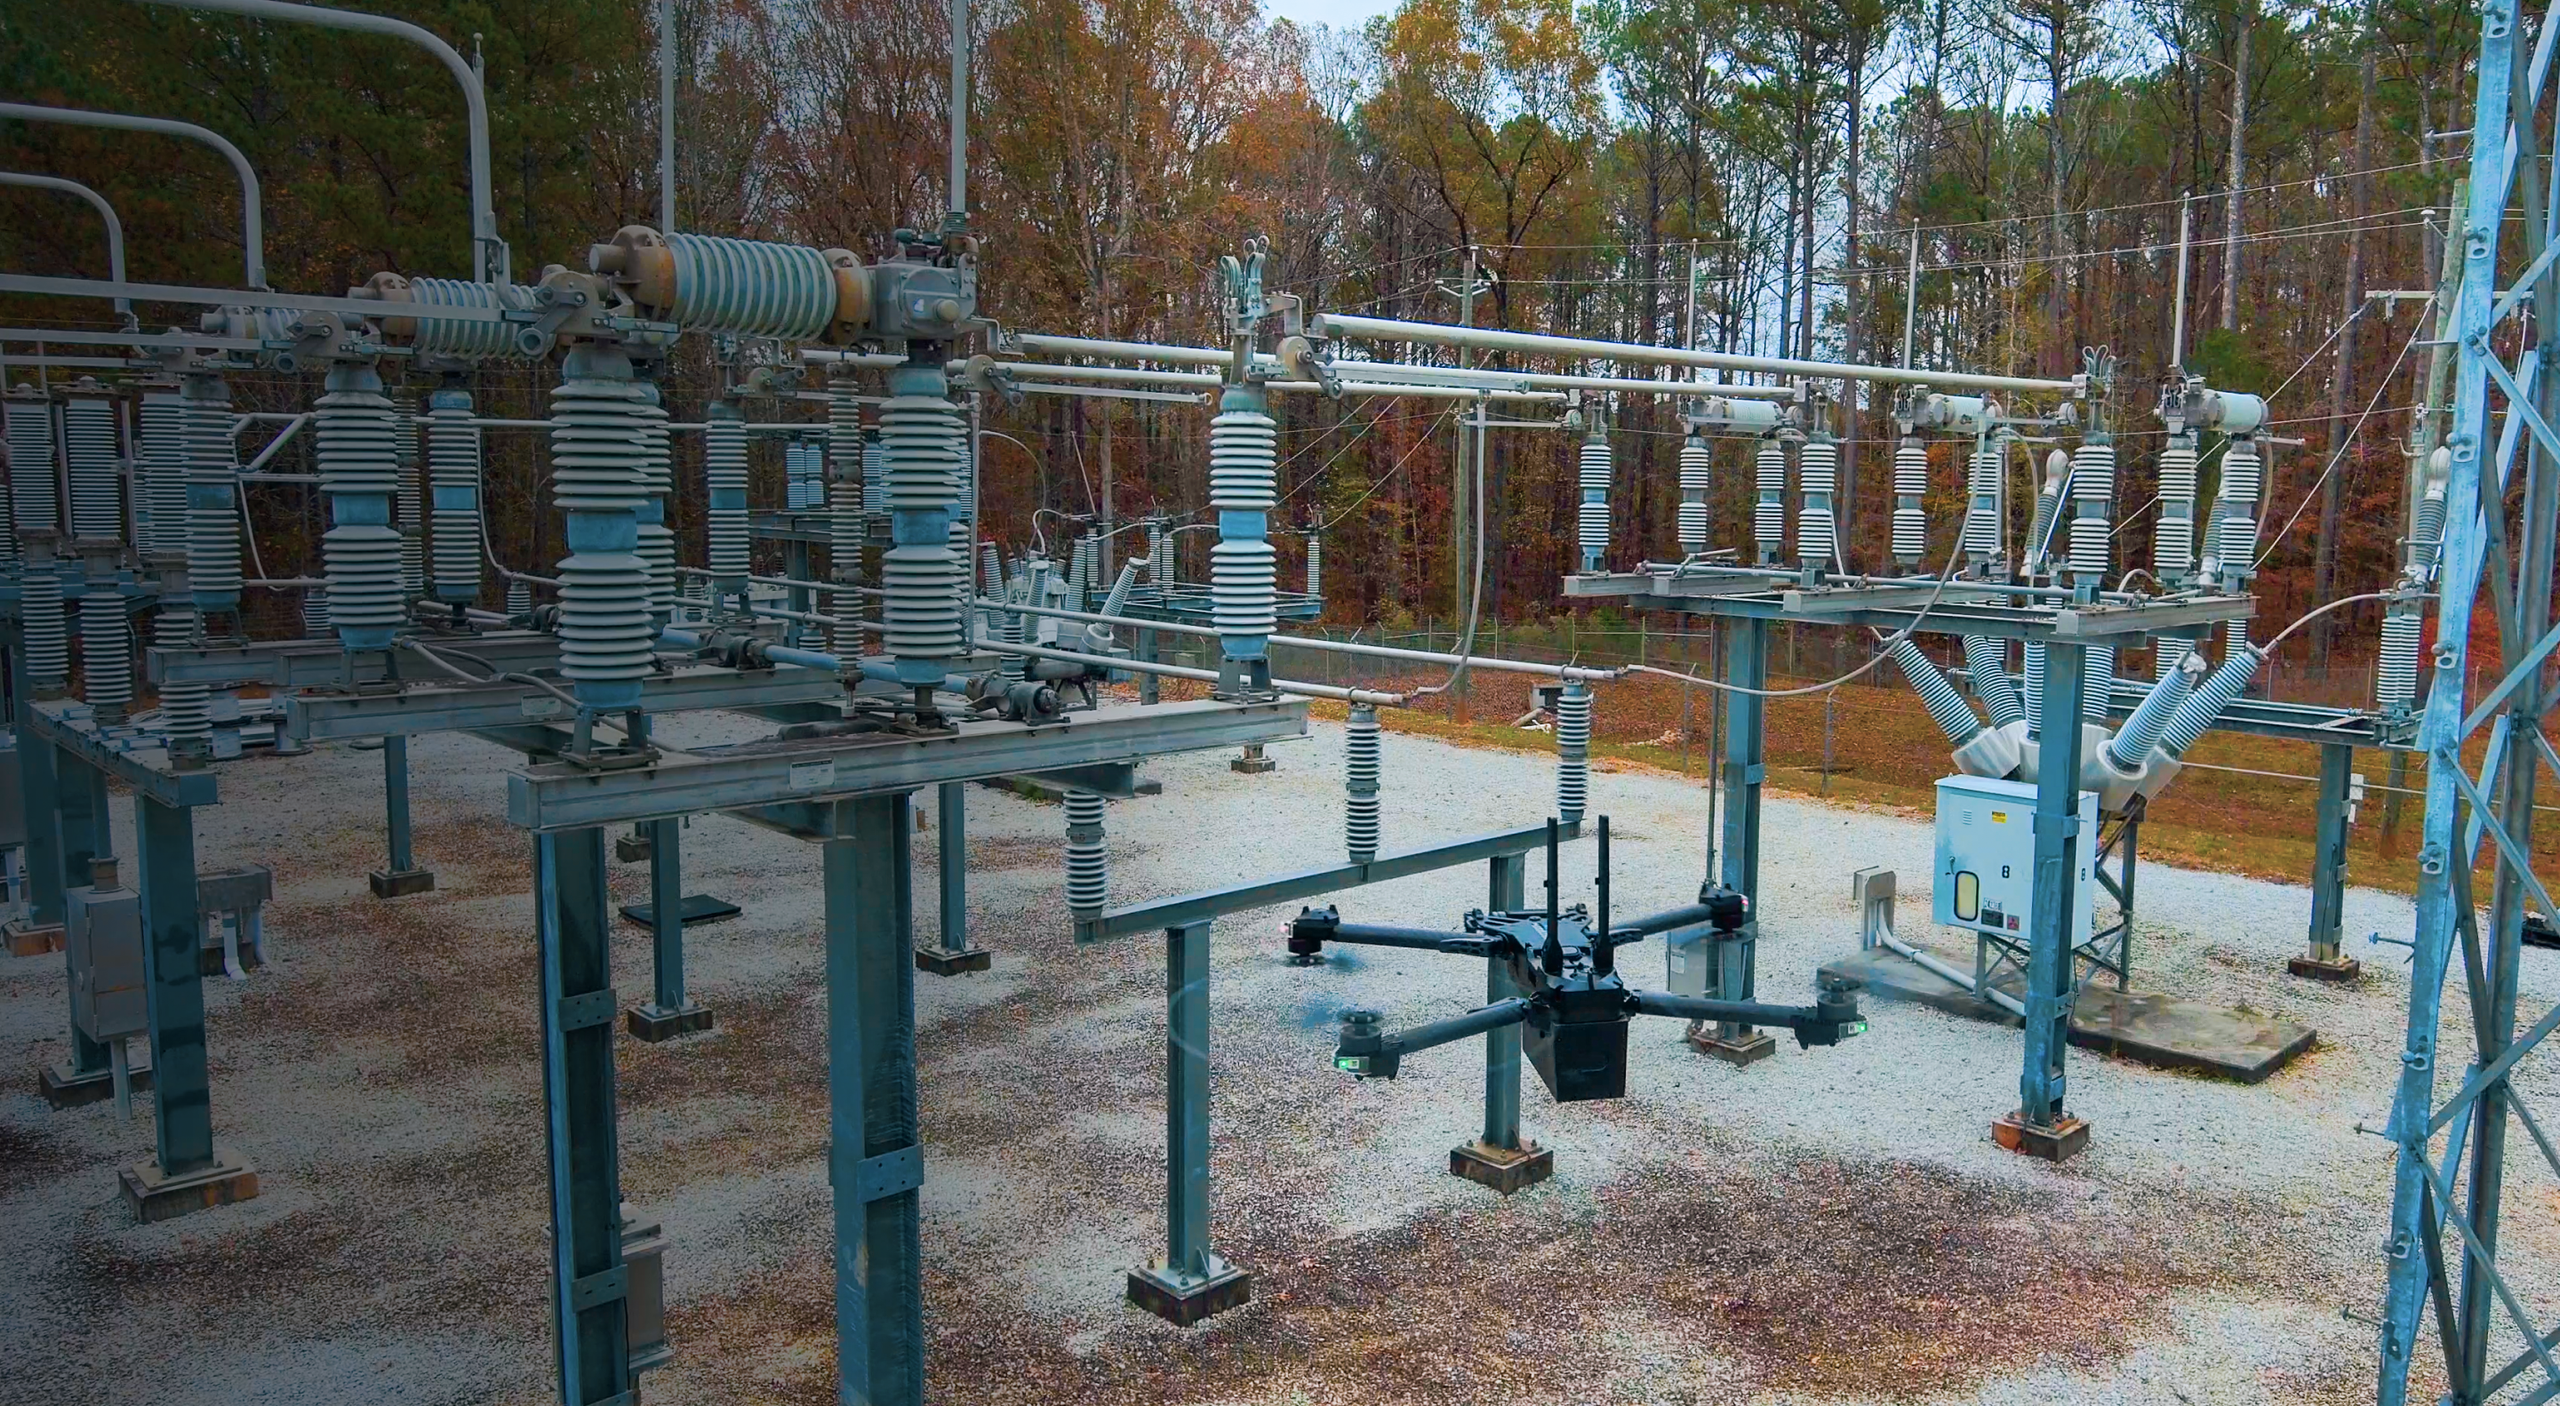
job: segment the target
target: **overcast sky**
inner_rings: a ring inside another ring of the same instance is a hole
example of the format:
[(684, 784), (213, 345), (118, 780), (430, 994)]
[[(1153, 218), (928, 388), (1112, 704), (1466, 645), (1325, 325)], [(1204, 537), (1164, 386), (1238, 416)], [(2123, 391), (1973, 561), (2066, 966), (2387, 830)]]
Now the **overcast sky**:
[(1302, 25), (1324, 24), (1339, 29), (1356, 32), (1372, 17), (1390, 12), (1396, 8), (1397, 0), (1264, 0), (1263, 9), (1266, 16), (1274, 19), (1285, 18)]

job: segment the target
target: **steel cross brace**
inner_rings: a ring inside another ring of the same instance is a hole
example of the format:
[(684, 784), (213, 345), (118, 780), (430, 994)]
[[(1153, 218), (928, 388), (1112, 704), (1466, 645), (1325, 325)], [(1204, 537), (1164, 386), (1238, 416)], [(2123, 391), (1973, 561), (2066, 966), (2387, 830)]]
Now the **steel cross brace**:
[[(297, 739), (320, 741), (496, 729), (571, 719), (575, 708), (552, 692), (508, 681), (478, 687), (455, 683), (449, 686), (429, 682), (391, 694), (296, 692), (286, 698), (286, 732)], [(712, 710), (744, 710), (840, 700), (846, 696), (843, 683), (835, 676), (818, 670), (737, 671), (703, 666), (643, 680), (640, 711), (654, 713)]]

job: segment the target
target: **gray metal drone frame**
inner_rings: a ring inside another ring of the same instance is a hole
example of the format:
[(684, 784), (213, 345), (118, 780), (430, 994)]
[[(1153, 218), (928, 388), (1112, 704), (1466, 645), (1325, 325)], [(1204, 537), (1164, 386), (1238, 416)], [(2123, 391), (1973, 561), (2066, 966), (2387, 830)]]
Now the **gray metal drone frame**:
[[(2500, 1270), (2499, 1239), (2510, 1114), (2555, 1168), (2560, 1152), (2510, 1082), (2517, 1064), (2560, 1026), (2560, 1006), (2518, 1033), (2519, 949), (2527, 905), (2560, 912), (2533, 865), (2531, 832), (2539, 767), (2560, 761), (2539, 723), (2552, 698), (2541, 675), (2560, 639), (2552, 614), (2555, 537), (2560, 531), (2560, 389), (2538, 371), (2539, 347), (2503, 355), (2496, 339), (2507, 316), (2528, 305), (2538, 329), (2560, 320), (2556, 212), (2540, 166), (2554, 133), (2538, 108), (2551, 67), (2560, 14), (2545, 10), (2534, 47), (2526, 51), (2515, 0), (2484, 0), (2461, 280), (2454, 318), (2457, 361), (2433, 677), (2416, 740), (2428, 761), (2405, 1047), (2388, 1135), (2397, 1146), (2376, 1399), (2385, 1406), (2405, 1403), (2424, 1310), (2432, 1303), (2451, 1401), (2545, 1400), (2560, 1392), (2559, 1332), (2538, 1328)], [(2467, 991), (2473, 1049), (2457, 1090), (2438, 1101), (2442, 989), (2458, 958)], [(2476, 704), (2465, 698), (2471, 616), (2486, 575), (2504, 673)], [(2508, 421), (2529, 431), (2519, 520), (2505, 519), (2518, 436), (2492, 441), (2492, 388)], [(2494, 879), (2484, 926), (2470, 880), (2482, 838), (2495, 843)], [(2504, 283), (2499, 268), (2502, 227), (2511, 213), (2522, 222), (2521, 273)], [(2476, 777), (2464, 767), (2464, 742), (2486, 730), (2485, 758)], [(2490, 1347), (2508, 1326), (2519, 1334), (2522, 1350)]]

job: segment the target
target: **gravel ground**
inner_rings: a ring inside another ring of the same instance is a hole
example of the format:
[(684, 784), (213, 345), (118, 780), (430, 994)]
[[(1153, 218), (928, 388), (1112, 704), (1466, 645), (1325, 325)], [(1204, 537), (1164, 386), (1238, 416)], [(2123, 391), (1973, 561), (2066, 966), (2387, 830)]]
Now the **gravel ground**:
[[(1732, 1070), (1685, 1051), (1676, 1022), (1639, 1022), (1627, 1100), (1558, 1108), (1530, 1079), (1523, 1121), (1557, 1156), (1556, 1178), (1506, 1201), (1445, 1173), (1446, 1150), (1473, 1135), (1482, 1066), (1470, 1043), (1415, 1057), (1394, 1084), (1348, 1083), (1328, 1067), (1334, 1013), (1360, 1003), (1405, 1024), (1478, 1003), (1480, 967), (1420, 953), (1346, 953), (1313, 970), (1282, 963), (1279, 910), (1223, 922), (1215, 940), (1215, 1243), (1257, 1276), (1251, 1306), (1183, 1331), (1120, 1304), (1121, 1275), (1157, 1248), (1162, 1201), (1162, 957), (1149, 939), (1078, 951), (1064, 921), (1058, 808), (971, 790), (972, 938), (997, 950), (991, 974), (919, 981), (932, 1401), (1464, 1402), (2343, 1401), (2369, 1396), (2389, 1148), (2354, 1128), (2386, 1114), (2408, 988), (2394, 949), (2366, 949), (2366, 979), (2340, 989), (2285, 978), (2308, 916), (2304, 889), (2146, 866), (2137, 961), (2143, 987), (2246, 1005), (2317, 1026), (2320, 1049), (2261, 1087), (2243, 1088), (2073, 1052), (2071, 1102), (2096, 1128), (2089, 1153), (2057, 1169), (1994, 1149), (1986, 1125), (2016, 1103), (2017, 1033), (1905, 1006), (1876, 1007), (1868, 1037)], [(113, 1176), (150, 1147), (149, 1108), (50, 1113), (30, 1093), (35, 1064), (62, 1054), (61, 959), (0, 959), (0, 1065), (24, 1071), (0, 1106), (0, 1309), (14, 1341), (0, 1402), (540, 1402), (550, 1389), (546, 1214), (526, 839), (501, 821), (506, 754), (467, 738), (413, 742), (419, 852), (437, 892), (388, 905), (367, 896), (363, 872), (379, 863), (378, 756), (339, 748), (226, 768), (223, 806), (199, 815), (200, 862), (274, 865), (276, 965), (245, 983), (207, 983), (217, 1132), (261, 1168), (259, 1199), (151, 1227), (129, 1224)], [(653, 1401), (833, 1401), (818, 852), (723, 819), (687, 831), (688, 887), (741, 901), (744, 918), (694, 931), (688, 973), (718, 1028), (672, 1045), (620, 1044), (625, 1192), (666, 1224), (673, 1364), (647, 1381)], [(1158, 760), (1164, 795), (1110, 806), (1114, 901), (1165, 895), (1328, 861), (1339, 852), (1340, 729), (1321, 723), (1265, 777), (1233, 775), (1220, 754)], [(1905, 934), (1926, 930), (1927, 821), (1773, 797), (1764, 811), (1762, 994), (1807, 1000), (1815, 967), (1855, 943), (1847, 872), (1876, 863), (1902, 872)], [(1534, 819), (1550, 807), (1549, 764), (1389, 734), (1383, 811), (1390, 850)], [(1676, 776), (1596, 775), (1593, 807), (1613, 818), (1620, 914), (1686, 902), (1699, 883), (1705, 792)], [(2538, 1312), (2560, 1310), (2560, 1185), (2521, 1158), (2510, 1162), (2508, 1272)], [(1444, 926), (1485, 897), (1480, 867), (1343, 895), (1347, 917)], [(2348, 931), (2407, 932), (2407, 902), (2360, 888), (2347, 899)], [(616, 986), (647, 989), (646, 935), (627, 928)], [(2526, 1015), (2560, 997), (2560, 968), (2534, 957)], [(915, 848), (921, 921), (931, 923), (934, 835)], [(1566, 851), (1567, 900), (1588, 894), (1589, 846)], [(671, 741), (740, 731), (738, 720), (687, 718)], [(1633, 980), (1659, 982), (1659, 947), (1623, 958)], [(616, 867), (617, 900), (644, 894), (645, 867)]]

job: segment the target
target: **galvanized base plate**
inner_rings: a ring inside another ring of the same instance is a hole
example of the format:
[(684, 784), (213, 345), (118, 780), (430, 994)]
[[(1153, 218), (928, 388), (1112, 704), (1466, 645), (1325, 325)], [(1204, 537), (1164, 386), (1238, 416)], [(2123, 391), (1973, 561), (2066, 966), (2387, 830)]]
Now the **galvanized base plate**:
[(967, 948), (955, 952), (936, 945), (919, 944), (914, 947), (914, 961), (917, 969), (932, 974), (946, 976), (991, 970), (992, 950), (982, 948)]
[(2014, 1112), (1994, 1121), (1991, 1130), (1993, 1141), (2004, 1149), (2058, 1163), (2068, 1160), (2086, 1150), (2090, 1137), (2090, 1124), (2084, 1120), (2065, 1116), (2056, 1127), (2046, 1128), (2026, 1122), (2022, 1113)]
[(1449, 1155), (1450, 1174), (1484, 1185), (1506, 1196), (1549, 1178), (1554, 1170), (1554, 1152), (1525, 1139), (1519, 1148), (1497, 1148), (1477, 1140), (1453, 1148)]
[(16, 918), (0, 928), (0, 942), (10, 956), (35, 956), (62, 950), (65, 940), (65, 929), (61, 924), (33, 925)]
[(1261, 774), (1273, 772), (1277, 767), (1277, 759), (1266, 755), (1259, 756), (1241, 756), (1230, 760), (1230, 770), (1244, 774)]
[(619, 862), (627, 864), (645, 862), (651, 857), (653, 847), (651, 838), (645, 835), (626, 835), (616, 836), (614, 843), (614, 857)]
[(373, 894), (378, 898), (386, 899), (433, 891), (435, 879), (432, 871), (419, 868), (402, 871), (371, 871), (369, 878)]
[[(67, 1064), (42, 1066), (38, 1073), (38, 1095), (53, 1109), (62, 1110), (105, 1101), (114, 1097), (112, 1072), (103, 1069), (87, 1075), (75, 1075)], [(149, 1064), (136, 1062), (128, 1067), (128, 1078), (131, 1089), (138, 1094), (152, 1088), (152, 1074)]]
[(1252, 1277), (1251, 1273), (1212, 1257), (1213, 1273), (1204, 1278), (1174, 1277), (1157, 1267), (1128, 1272), (1126, 1296), (1131, 1303), (1178, 1326), (1188, 1326), (1249, 1301)]
[(1700, 1053), (1738, 1067), (1748, 1066), (1774, 1054), (1777, 1042), (1767, 1032), (1755, 1032), (1734, 1042), (1718, 1039), (1711, 1030), (1702, 1030), (1685, 1038), (1688, 1044)]
[(714, 1024), (713, 1012), (705, 1006), (689, 1003), (674, 1010), (665, 1010), (653, 1005), (634, 1006), (626, 1011), (626, 1028), (632, 1036), (645, 1042), (660, 1043), (683, 1035), (710, 1030)]
[(156, 1161), (146, 1161), (121, 1171), (120, 1178), (125, 1199), (143, 1223), (165, 1220), (204, 1209), (250, 1199), (259, 1195), (259, 1178), (253, 1166), (229, 1150), (216, 1143), (212, 1166), (174, 1176), (162, 1171)]
[(2305, 955), (2288, 958), (2287, 969), (2291, 975), (2308, 979), (2338, 983), (2353, 982), (2360, 976), (2361, 964), (2358, 959), (2343, 957), (2332, 960), (2325, 960)]

